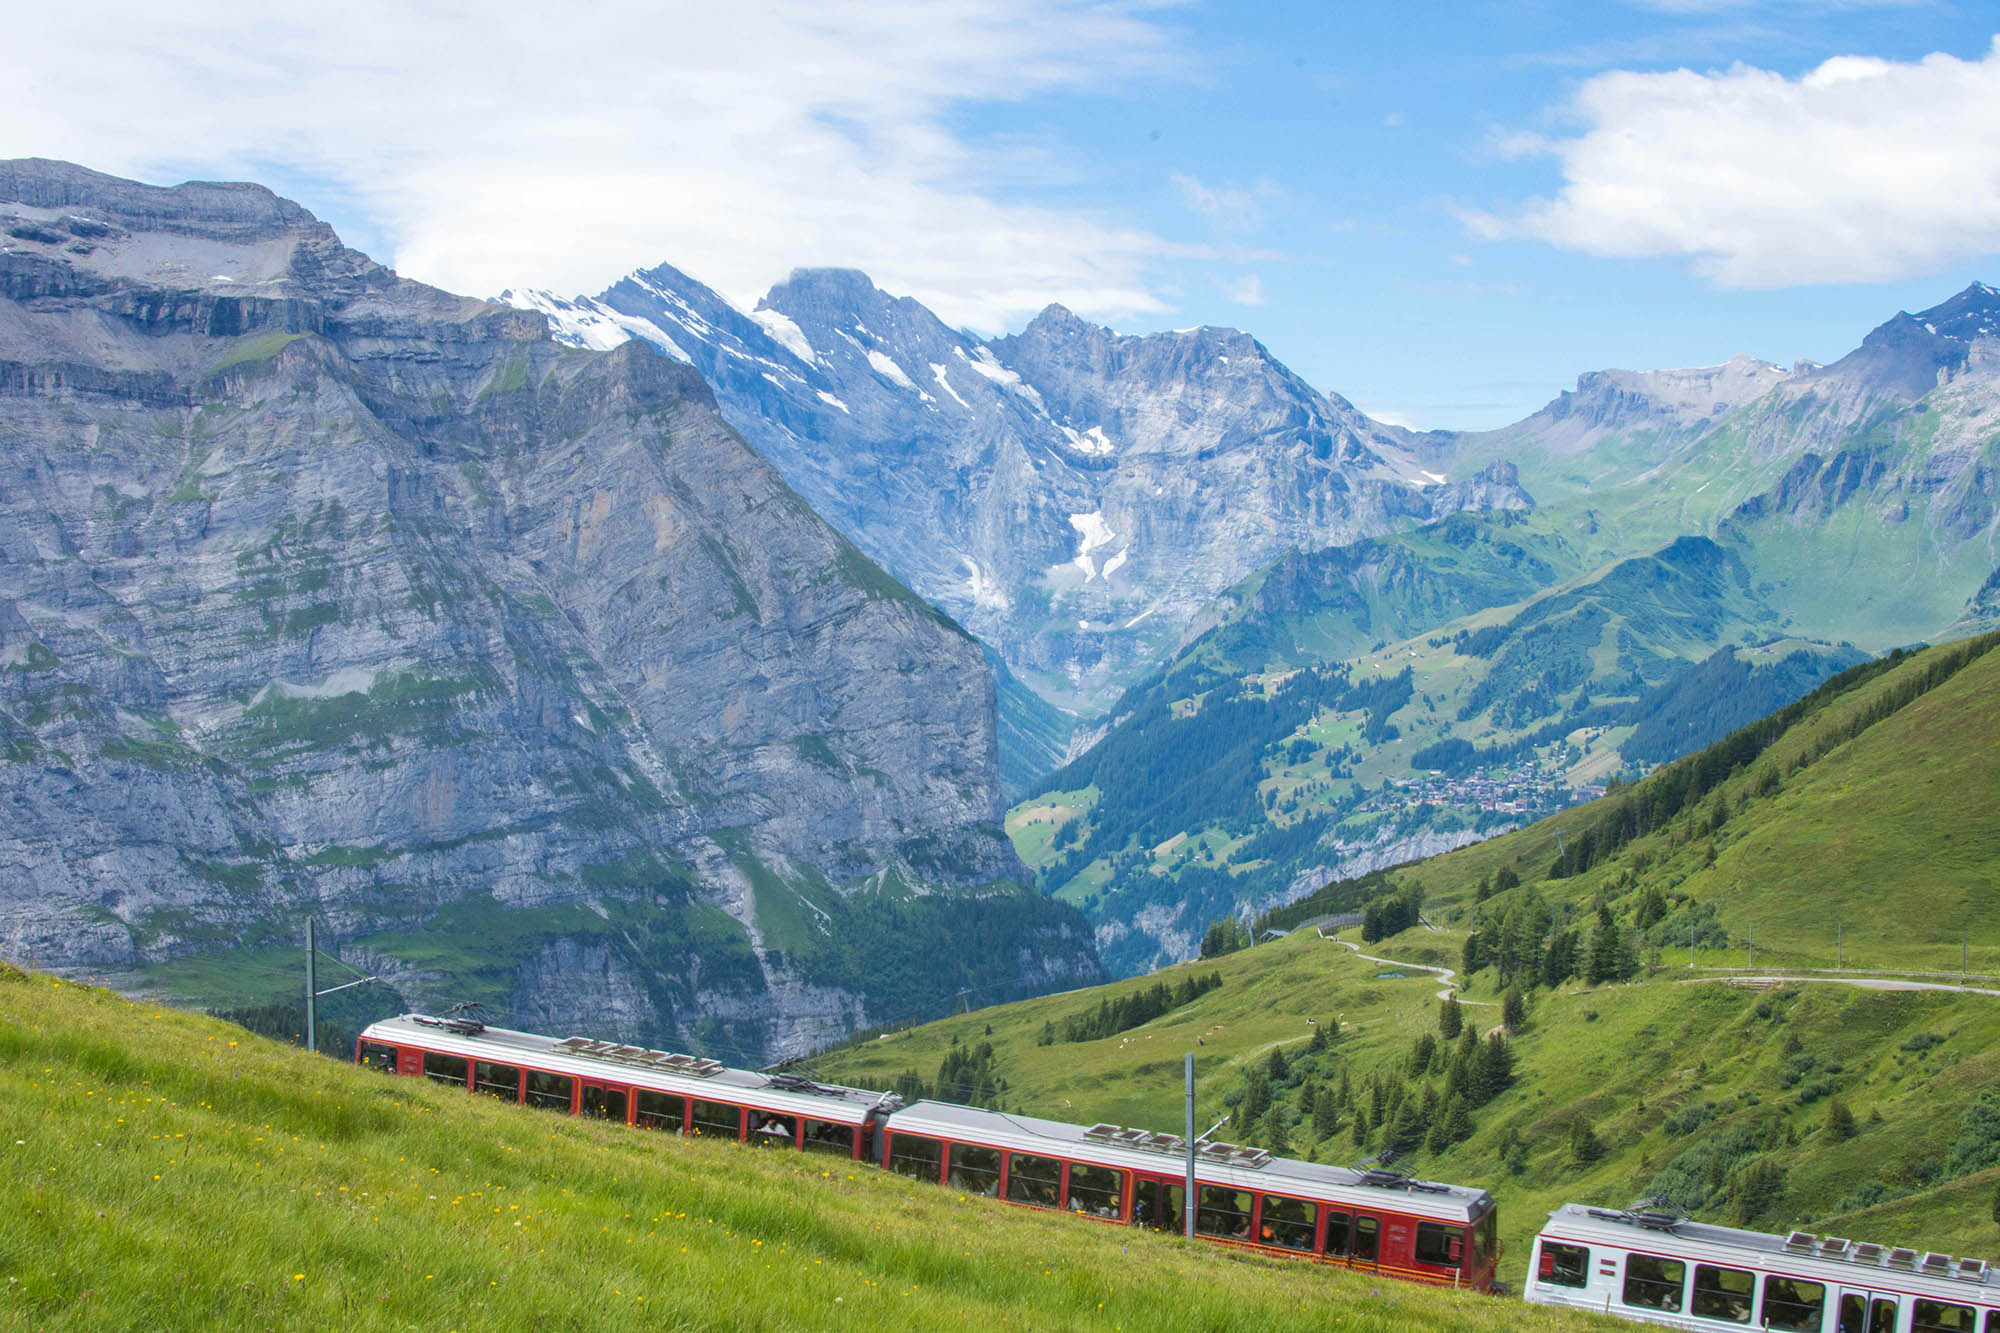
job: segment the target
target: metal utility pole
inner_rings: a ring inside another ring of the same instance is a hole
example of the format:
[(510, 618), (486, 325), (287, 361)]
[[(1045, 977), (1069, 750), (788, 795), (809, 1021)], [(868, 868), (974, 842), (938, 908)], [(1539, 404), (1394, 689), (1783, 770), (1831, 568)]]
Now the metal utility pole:
[(306, 927), (306, 1022), (305, 1045), (308, 1052), (316, 1052), (316, 1003), (317, 993), (315, 921), (309, 916)]
[(1185, 1054), (1185, 1161), (1184, 1236), (1192, 1241), (1196, 1234), (1196, 1163), (1197, 1143), (1195, 1121), (1195, 1077), (1194, 1054), (1190, 1051)]

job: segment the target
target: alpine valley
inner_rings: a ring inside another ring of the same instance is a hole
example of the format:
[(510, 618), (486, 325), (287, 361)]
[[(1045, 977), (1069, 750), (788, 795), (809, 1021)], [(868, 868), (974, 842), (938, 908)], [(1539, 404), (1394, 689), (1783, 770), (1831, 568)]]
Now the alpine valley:
[(1086, 911), (1111, 970), (1124, 975), (1192, 955), (1209, 922), (1290, 901), (1331, 880), (1439, 852), (1539, 817), (1710, 742), (1874, 653), (1987, 628), (2000, 608), (1995, 535), (2000, 404), (2000, 293), (1977, 284), (1933, 309), (1894, 317), (1833, 365), (1779, 365), (1744, 356), (1697, 370), (1593, 372), (1530, 418), (1495, 432), (1418, 434), (1370, 420), (1340, 396), (1316, 393), (1245, 333), (1212, 328), (1127, 337), (1050, 306), (1017, 335), (982, 340), (846, 271), (797, 271), (746, 314), (671, 266), (638, 271), (595, 298), (512, 291), (503, 299), (548, 314), (559, 341), (604, 348), (637, 336), (692, 364), (715, 386), (722, 412), (832, 524), (987, 643), (998, 673), (1009, 834), (1048, 892)]

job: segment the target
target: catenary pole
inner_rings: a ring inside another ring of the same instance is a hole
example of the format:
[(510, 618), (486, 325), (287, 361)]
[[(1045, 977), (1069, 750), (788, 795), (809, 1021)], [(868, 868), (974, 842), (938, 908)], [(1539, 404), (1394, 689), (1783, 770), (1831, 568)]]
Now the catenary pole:
[(316, 1052), (316, 1003), (317, 993), (315, 921), (309, 916), (306, 929), (306, 1049), (310, 1052)]
[(1196, 1151), (1194, 1054), (1190, 1051), (1185, 1054), (1185, 1140), (1184, 1235), (1189, 1240), (1195, 1239), (1196, 1203)]

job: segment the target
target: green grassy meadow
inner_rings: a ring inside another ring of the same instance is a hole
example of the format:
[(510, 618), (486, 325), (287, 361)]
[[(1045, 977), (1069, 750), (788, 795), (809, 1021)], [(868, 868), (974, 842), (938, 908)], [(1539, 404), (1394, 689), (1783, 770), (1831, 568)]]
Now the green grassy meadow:
[(395, 1079), (258, 1039), (228, 1024), (40, 975), (0, 967), (0, 1094), (9, 1110), (0, 1149), (0, 1325), (27, 1328), (565, 1328), (619, 1324), (664, 1329), (1097, 1328), (1583, 1329), (1614, 1324), (1483, 1298), (1257, 1258), (955, 1195), (862, 1167), (559, 1118), (416, 1080)]

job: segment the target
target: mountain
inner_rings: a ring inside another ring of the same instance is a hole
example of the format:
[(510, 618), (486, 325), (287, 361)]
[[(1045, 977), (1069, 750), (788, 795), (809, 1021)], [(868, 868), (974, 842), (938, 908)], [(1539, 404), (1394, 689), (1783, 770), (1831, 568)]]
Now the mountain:
[[(2000, 293), (1978, 284), (1932, 309), (1888, 321), (1839, 362), (1783, 368), (1746, 358), (1698, 371), (1595, 373), (1522, 424), (1485, 435), (1423, 437), (1422, 460), (1464, 482), (1505, 476), (1537, 494), (1534, 509), (1461, 513), (1435, 525), (1281, 558), (1227, 591), (1192, 623), (1197, 635), (1114, 709), (1098, 742), (1016, 804), (1009, 828), (1048, 886), (1090, 912), (1112, 965), (1122, 972), (1188, 953), (1213, 917), (1282, 901), (1316, 884), (1455, 845), (1571, 803), (1613, 776), (1665, 761), (1796, 695), (1869, 652), (1973, 632), (1995, 623), (1996, 448), (2000, 448)], [(1200, 790), (1160, 803), (1195, 732), (1228, 735)], [(1322, 682), (1307, 689), (1279, 684), (1301, 670)]]
[[(1990, 1255), (2000, 1166), (2000, 1018), (1990, 994), (2000, 962), (1992, 807), (2000, 788), (2000, 635), (1863, 663), (1718, 742), (1591, 803), (1477, 845), (1347, 881), (1253, 924), (1289, 936), (1163, 973), (949, 1018), (828, 1054), (816, 1076), (864, 1082), (934, 1065), (957, 1046), (990, 1043), (989, 1068), (1023, 1110), (1152, 1127), (1175, 1124), (1184, 1098), (1181, 1052), (1194, 1052), (1197, 1095), (1232, 1119), (1223, 1134), (1325, 1162), (1348, 1164), (1413, 1133), (1397, 1164), (1423, 1178), (1480, 1182), (1497, 1198), (1509, 1281), (1547, 1211), (1570, 1200), (1614, 1207), (1663, 1191), (1700, 1219), (1780, 1232), (1794, 1227), (1957, 1254)], [(1478, 1104), (1437, 996), (1447, 981), (1463, 988), (1459, 1018), (1483, 1048), (1502, 1027), (1508, 989), (1520, 988), (1523, 1013), (1505, 1032), (1509, 1070)], [(1380, 934), (1315, 929), (1330, 915), (1414, 904)], [(1193, 978), (1221, 983), (1190, 995)]]
[(1029, 992), (1097, 977), (1091, 943), (1074, 914), (1018, 886), (1025, 875), (1000, 829), (994, 685), (977, 642), (834, 532), (724, 421), (700, 376), (641, 340), (590, 353), (552, 341), (540, 316), (406, 282), (351, 250), (306, 211), (254, 185), (147, 186), (33, 159), (0, 170), (0, 739), (8, 827), (0, 841), (0, 945), (10, 957), (218, 999), (295, 993), (298, 925), (313, 912), (346, 953), (415, 1003), (478, 999), (532, 1027), (580, 1027), (755, 1059), (981, 993)]
[(883, 565), (994, 647), (1015, 676), (1053, 703), (1088, 716), (1172, 652), (1188, 623), (1218, 593), (1290, 549), (1314, 550), (1422, 523), (1468, 508), (1528, 506), (1532, 500), (1503, 469), (1451, 484), (1418, 464), (1416, 435), (1372, 421), (1343, 399), (1314, 391), (1247, 334), (1218, 327), (1127, 337), (1052, 305), (1017, 334), (988, 341), (950, 328), (914, 299), (890, 297), (853, 270), (798, 270), (746, 315), (671, 266), (636, 272), (595, 298), (565, 299), (537, 291), (506, 292), (502, 299), (547, 315), (558, 340), (604, 348), (636, 335), (693, 364), (715, 388), (723, 413), (817, 510)]

